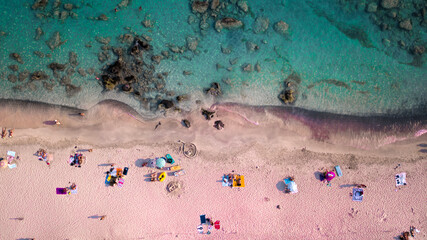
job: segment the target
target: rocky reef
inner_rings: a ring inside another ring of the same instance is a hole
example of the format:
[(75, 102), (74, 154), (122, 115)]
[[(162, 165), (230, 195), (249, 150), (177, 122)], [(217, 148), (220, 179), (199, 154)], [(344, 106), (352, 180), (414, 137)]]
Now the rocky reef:
[(297, 92), (298, 86), (301, 82), (302, 81), (300, 77), (296, 72), (293, 72), (285, 79), (283, 84), (284, 88), (281, 92), (278, 97), (284, 104), (294, 104), (297, 98)]

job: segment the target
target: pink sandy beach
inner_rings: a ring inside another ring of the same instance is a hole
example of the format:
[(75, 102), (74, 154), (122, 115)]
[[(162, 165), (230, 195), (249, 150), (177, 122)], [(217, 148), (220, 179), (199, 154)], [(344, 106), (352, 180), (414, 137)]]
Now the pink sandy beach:
[[(304, 134), (308, 130), (296, 123), (288, 122), (269, 116), (262, 118), (246, 114), (247, 119), (219, 108), (216, 117), (207, 122), (199, 112), (187, 114), (192, 126), (187, 130), (174, 117), (162, 119), (160, 127), (153, 130), (158, 121), (143, 121), (123, 110), (100, 105), (88, 111), (84, 117), (70, 115), (71, 111), (47, 109), (43, 112), (31, 109), (11, 109), (6, 106), (0, 107), (1, 127), (15, 128), (14, 138), (0, 139), (0, 157), (5, 157), (8, 150), (16, 151), (19, 156), (14, 169), (0, 169), (0, 239), (248, 239), (393, 239), (412, 225), (420, 230), (415, 239), (427, 239), (427, 219), (426, 190), (427, 154), (419, 150), (427, 143), (427, 135), (365, 150), (349, 146), (316, 141)], [(181, 177), (167, 176), (165, 182), (148, 182), (148, 174), (155, 169), (140, 166), (142, 162), (166, 155), (168, 152), (187, 173)], [(123, 187), (106, 187), (104, 180), (112, 162), (118, 167), (130, 167)], [(221, 187), (221, 175), (233, 172), (245, 176), (245, 188)], [(197, 233), (201, 214), (221, 222), (221, 230), (215, 230), (209, 235)], [(80, 168), (75, 168), (66, 163), (75, 146), (82, 150), (92, 148), (94, 152), (83, 152), (88, 161)], [(317, 173), (340, 164), (344, 176), (333, 178), (330, 187), (318, 180)], [(199, 154), (193, 158), (186, 158), (180, 150), (181, 144), (178, 140), (195, 143)], [(362, 202), (351, 201), (352, 184), (363, 184), (367, 185)], [(294, 176), (299, 193), (285, 195), (283, 177)], [(77, 183), (78, 193), (69, 195), (55, 195), (55, 187), (69, 187), (72, 182)], [(50, 167), (34, 155), (39, 148), (45, 148), (53, 157)], [(408, 185), (396, 189), (394, 175), (406, 171)], [(171, 181), (179, 181), (183, 187), (176, 192), (168, 193), (165, 186)], [(219, 131), (212, 127), (213, 122), (220, 118), (225, 124), (225, 129)], [(62, 121), (60, 126), (44, 125), (43, 121), (55, 119)], [(105, 219), (100, 222), (99, 217), (104, 215)]]

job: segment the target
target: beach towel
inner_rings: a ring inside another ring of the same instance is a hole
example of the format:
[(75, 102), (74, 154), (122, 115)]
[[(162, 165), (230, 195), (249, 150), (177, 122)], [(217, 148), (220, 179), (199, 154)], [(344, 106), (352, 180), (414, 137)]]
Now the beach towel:
[(395, 179), (396, 183), (396, 187), (404, 185), (407, 185), (406, 180), (406, 174), (405, 172), (401, 172), (403, 173), (396, 174)]
[(14, 161), (14, 156), (12, 156), (8, 155), (7, 158), (7, 160), (8, 164), (12, 163), (13, 159)]
[(338, 164), (336, 167), (335, 165), (335, 169), (336, 171), (338, 176), (341, 177), (342, 176), (342, 172), (340, 167)]
[(15, 157), (16, 156), (16, 152), (10, 151), (8, 151), (7, 154), (9, 156)]
[(109, 184), (110, 183), (109, 180), (109, 174), (106, 175), (105, 184)]
[(16, 167), (18, 166), (14, 163), (15, 164), (8, 164), (8, 166), (11, 170), (12, 169)]
[(122, 178), (120, 178), (117, 185), (119, 186), (117, 187), (123, 187), (124, 181), (124, 179)]
[(200, 215), (201, 224), (206, 224), (206, 215)]
[(67, 189), (65, 188), (56, 188), (56, 194), (60, 195), (64, 195), (67, 194)]
[(359, 201), (360, 203), (363, 199), (363, 189), (361, 188), (353, 188), (352, 200), (355, 201)]
[(216, 230), (219, 230), (220, 228), (220, 221), (218, 220), (216, 221), (215, 221), (214, 225)]
[(73, 189), (75, 190), (70, 190), (70, 194), (77, 194), (77, 189)]
[(231, 183), (228, 179), (226, 183), (225, 179), (228, 177), (224, 176), (222, 178), (222, 186), (225, 187), (231, 186)]

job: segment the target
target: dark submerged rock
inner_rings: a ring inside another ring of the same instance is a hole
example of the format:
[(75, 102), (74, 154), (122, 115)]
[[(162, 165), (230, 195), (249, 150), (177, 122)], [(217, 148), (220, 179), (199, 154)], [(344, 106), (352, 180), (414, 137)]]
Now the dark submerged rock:
[(206, 93), (210, 94), (214, 96), (217, 96), (222, 94), (220, 84), (216, 82), (212, 83), (210, 88), (208, 89), (206, 89)]
[(51, 70), (56, 71), (56, 70), (59, 71), (64, 71), (66, 68), (66, 64), (52, 63), (51, 62), (48, 66)]
[(191, 126), (190, 121), (186, 120), (188, 119), (183, 119), (182, 122), (183, 126), (187, 127), (185, 128), (190, 128)]
[(33, 80), (44, 80), (48, 79), (48, 75), (42, 71), (35, 71), (37, 72), (33, 72), (31, 75), (30, 79)]
[(53, 50), (57, 48), (63, 44), (67, 42), (67, 40), (63, 41), (61, 41), (61, 37), (59, 32), (55, 32), (47, 42), (46, 40), (46, 43), (51, 50)]
[(216, 122), (215, 120), (214, 126), (216, 129), (221, 130), (223, 129), (225, 125), (224, 124), (221, 120), (217, 120)]
[(10, 56), (10, 58), (16, 61), (21, 64), (22, 64), (24, 63), (20, 55), (21, 54), (16, 53), (12, 53), (8, 56)]
[(18, 65), (13, 64), (15, 65), (9, 65), (8, 68), (13, 71), (15, 72), (19, 70), (19, 69)]
[(159, 102), (159, 107), (164, 107), (162, 108), (168, 109), (172, 108), (174, 105), (174, 103), (170, 100), (166, 100), (164, 99)]
[(209, 1), (201, 1), (195, 0), (192, 4), (192, 8), (193, 12), (199, 13), (203, 13), (206, 12), (209, 6)]
[(209, 110), (202, 109), (201, 112), (203, 116), (204, 116), (206, 120), (209, 120), (214, 117), (215, 111), (211, 112), (213, 111), (207, 111)]

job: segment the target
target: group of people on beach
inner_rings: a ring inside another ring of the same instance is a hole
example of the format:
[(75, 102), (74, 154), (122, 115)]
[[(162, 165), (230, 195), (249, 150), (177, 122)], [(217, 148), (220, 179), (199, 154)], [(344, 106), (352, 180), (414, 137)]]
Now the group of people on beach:
[[(3, 127), (2, 130), (1, 138), (3, 139), (6, 138), (7, 134), (7, 128)], [(13, 137), (13, 133), (14, 129), (10, 129), (9, 132), (9, 138)]]

